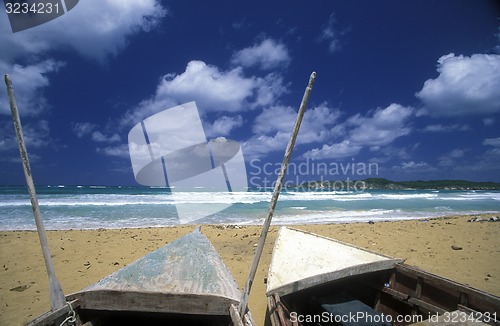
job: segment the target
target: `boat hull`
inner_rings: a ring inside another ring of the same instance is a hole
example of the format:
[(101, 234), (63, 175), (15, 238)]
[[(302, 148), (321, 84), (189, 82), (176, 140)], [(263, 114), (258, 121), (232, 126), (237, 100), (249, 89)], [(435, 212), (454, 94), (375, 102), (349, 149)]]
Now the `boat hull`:
[[(268, 285), (268, 310), (272, 325), (312, 325), (319, 321), (323, 325), (335, 324), (360, 325), (367, 319), (381, 321), (375, 325), (395, 324), (402, 325), (422, 323), (426, 320), (437, 320), (438, 316), (455, 316), (463, 319), (468, 316), (468, 321), (493, 324), (500, 315), (500, 298), (473, 288), (399, 262), (394, 261), (393, 267), (386, 264), (391, 259), (383, 255), (378, 258), (371, 257), (371, 262), (351, 258), (346, 267), (346, 260), (335, 265), (334, 258), (332, 264), (313, 275), (300, 279), (295, 275), (287, 275), (287, 280), (294, 280), (290, 284), (283, 279)], [(294, 238), (310, 238), (309, 243), (317, 244), (318, 237), (322, 242), (327, 238), (301, 231), (282, 228), (276, 241), (268, 277), (279, 275), (273, 268), (279, 268), (279, 261), (287, 255), (276, 251), (288, 251), (284, 243), (295, 242)], [(344, 257), (335, 251), (345, 251), (347, 256), (353, 254), (353, 249), (363, 251), (354, 255), (362, 258), (366, 250), (331, 239), (334, 257)], [(325, 244), (319, 251), (316, 246), (303, 248), (304, 257), (300, 259), (303, 264), (313, 264), (308, 259), (316, 260), (317, 252), (325, 253)], [(301, 255), (293, 247), (289, 248), (297, 257)], [(345, 317), (352, 314), (359, 316), (351, 319)], [(280, 241), (284, 235), (287, 241)], [(384, 266), (380, 265), (380, 261), (385, 261)]]
[[(235, 316), (232, 307), (239, 305), (241, 293), (232, 275), (211, 243), (198, 229), (176, 240), (141, 258), (82, 290), (66, 297), (76, 311), (81, 322), (90, 322), (101, 325), (112, 324), (138, 324), (145, 323), (150, 324), (163, 323), (192, 325), (227, 325), (231, 323), (240, 326), (241, 316)], [(47, 325), (57, 315), (64, 316), (70, 309), (66, 307), (59, 312), (54, 312), (35, 321), (29, 325)], [(254, 324), (249, 312), (243, 318), (248, 326)]]

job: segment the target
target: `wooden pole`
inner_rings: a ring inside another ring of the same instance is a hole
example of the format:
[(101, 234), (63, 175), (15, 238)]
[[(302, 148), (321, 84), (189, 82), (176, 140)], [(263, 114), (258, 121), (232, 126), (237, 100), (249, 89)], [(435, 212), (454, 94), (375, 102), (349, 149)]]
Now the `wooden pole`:
[(248, 303), (248, 299), (262, 253), (268, 232), (274, 212), (280, 192), (282, 184), (295, 143), (297, 136), (307, 104), (312, 87), (316, 77), (316, 73), (312, 72), (301, 103), (299, 109), (295, 124), (288, 144), (285, 153), (281, 168), (273, 192), (271, 201), (268, 212), (268, 215), (264, 223), (263, 227), (254, 258), (242, 296), (238, 309), (240, 316), (244, 316)]
[(49, 280), (50, 294), (50, 300), (52, 311), (63, 307), (66, 303), (65, 297), (59, 282), (55, 274), (46, 235), (42, 220), (34, 184), (32, 177), (31, 170), (25, 145), (22, 130), (20, 119), (12, 85), (9, 75), (5, 75), (5, 81), (9, 98), (10, 107), (16, 133), (19, 150), (27, 186), (31, 202), (36, 225), (47, 271)]

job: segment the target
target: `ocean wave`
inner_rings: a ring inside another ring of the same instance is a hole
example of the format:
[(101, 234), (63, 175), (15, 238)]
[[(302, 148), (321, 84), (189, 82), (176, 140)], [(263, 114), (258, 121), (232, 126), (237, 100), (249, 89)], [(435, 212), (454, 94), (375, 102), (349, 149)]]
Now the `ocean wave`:
[[(105, 190), (73, 187), (58, 188), (53, 187), (38, 195), (44, 221), (47, 229), (145, 227), (176, 225), (180, 223), (177, 217), (176, 205), (192, 205), (194, 213), (207, 206), (220, 205), (222, 211), (195, 222), (202, 224), (261, 224), (266, 214), (272, 193), (255, 191), (243, 192), (213, 192), (207, 191), (185, 192), (176, 191), (170, 192), (163, 189), (109, 187)], [(441, 191), (437, 193), (430, 191), (376, 191), (354, 192), (312, 191), (295, 192), (287, 190), (281, 193), (275, 213), (274, 224), (339, 223), (409, 219), (458, 214), (467, 214), (491, 212), (499, 213), (500, 192), (490, 191)], [(0, 230), (34, 229), (29, 197), (24, 191), (7, 188), (0, 193)]]
[(382, 194), (375, 196), (375, 199), (381, 199), (398, 200), (419, 199), (430, 199), (430, 200), (438, 198), (439, 195), (435, 193), (429, 194), (431, 193), (427, 194)]

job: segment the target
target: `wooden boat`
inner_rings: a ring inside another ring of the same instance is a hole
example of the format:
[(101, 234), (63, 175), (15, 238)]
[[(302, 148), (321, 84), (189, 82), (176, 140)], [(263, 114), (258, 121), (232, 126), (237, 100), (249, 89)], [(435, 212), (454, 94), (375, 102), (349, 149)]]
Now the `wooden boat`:
[[(241, 298), (241, 293), (233, 277), (211, 243), (197, 228), (196, 230), (174, 241), (128, 265), (79, 292), (66, 296), (78, 316), (79, 321), (93, 325), (125, 324), (136, 325), (148, 324), (191, 325), (253, 325), (254, 323), (248, 311), (243, 322), (236, 310)], [(64, 319), (69, 310), (69, 305), (58, 311), (52, 311), (34, 320), (30, 325), (49, 325), (57, 319)]]
[(442, 323), (451, 325), (466, 324), (497, 324), (500, 317), (500, 298), (476, 289), (404, 264), (402, 260), (385, 256), (325, 237), (298, 230), (282, 227), (279, 232), (274, 247), (267, 280), (268, 312), (273, 326), (296, 325), (384, 325), (431, 324)]

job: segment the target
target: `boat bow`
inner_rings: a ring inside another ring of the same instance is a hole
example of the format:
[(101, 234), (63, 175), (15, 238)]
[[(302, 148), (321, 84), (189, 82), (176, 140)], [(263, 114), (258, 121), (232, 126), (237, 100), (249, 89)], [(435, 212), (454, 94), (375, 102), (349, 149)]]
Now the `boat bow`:
[(281, 227), (275, 242), (267, 280), (267, 294), (276, 293), (282, 296), (321, 284), (351, 276), (372, 272), (391, 269), (398, 263), (402, 262), (402, 259), (395, 259), (325, 237), (307, 232), (285, 227)]

